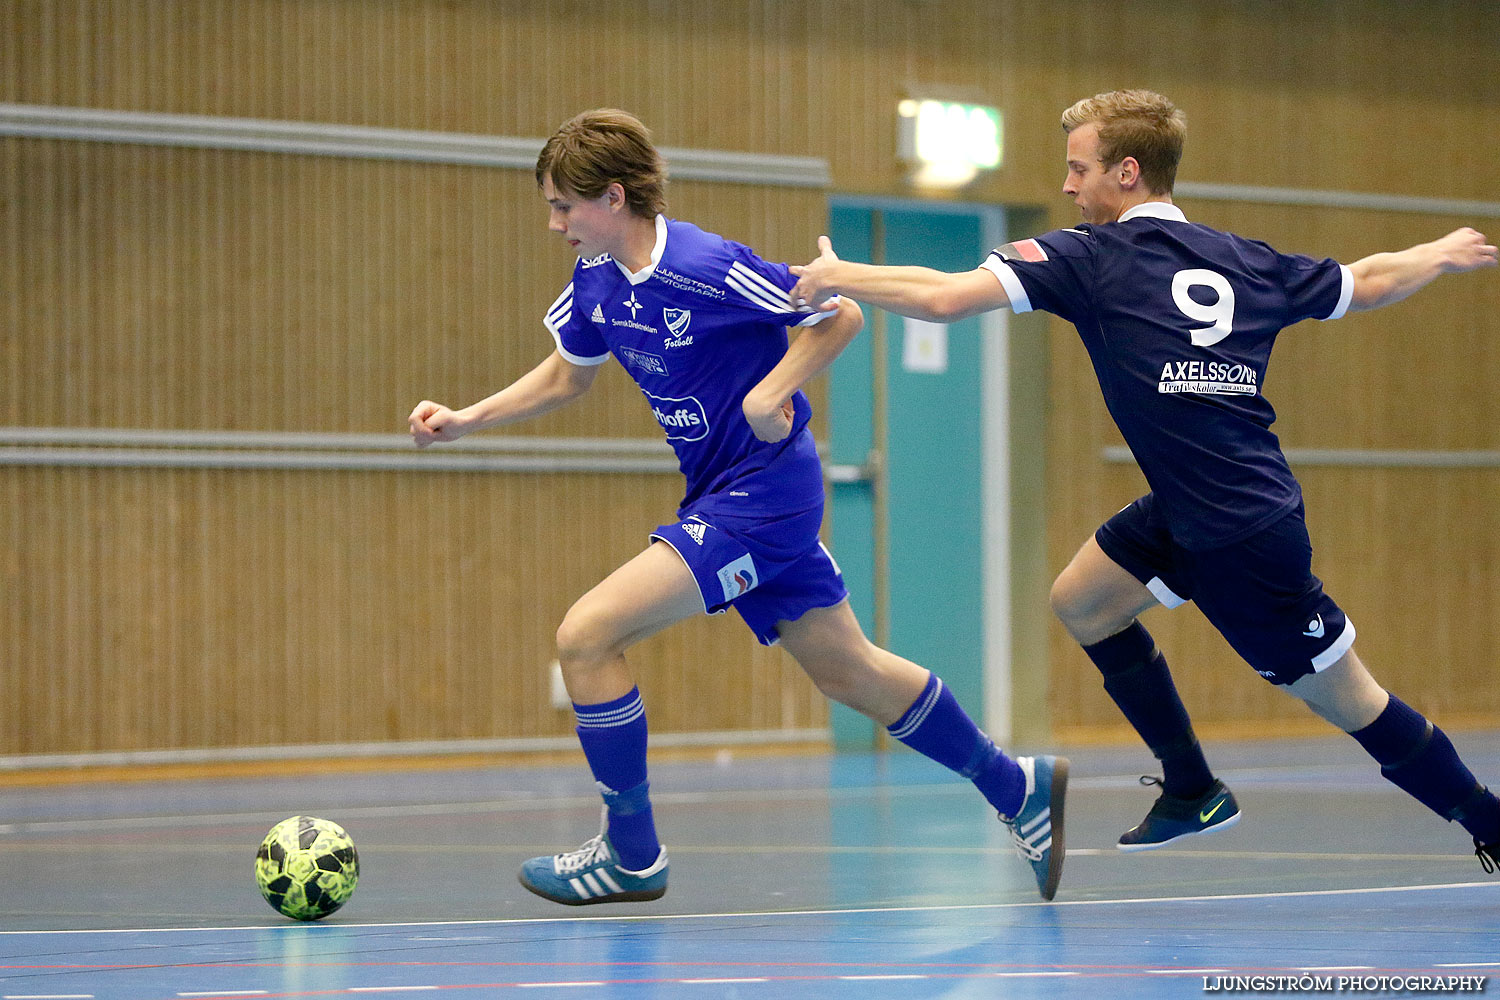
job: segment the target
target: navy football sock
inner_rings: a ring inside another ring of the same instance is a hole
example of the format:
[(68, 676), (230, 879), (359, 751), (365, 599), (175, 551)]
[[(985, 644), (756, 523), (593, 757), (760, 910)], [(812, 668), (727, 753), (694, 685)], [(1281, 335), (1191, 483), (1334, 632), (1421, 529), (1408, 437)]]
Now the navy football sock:
[(986, 734), (981, 731), (935, 674), (930, 674), (926, 685), (911, 707), (887, 730), (899, 741), (972, 781), (992, 806), (1003, 815), (1013, 818), (1021, 807), (1025, 793), (1025, 777), (1018, 764), (997, 748)]
[(648, 794), (646, 758), (648, 733), (643, 702), (637, 688), (633, 688), (628, 694), (612, 701), (596, 705), (574, 705), (579, 740), (608, 808), (608, 834), (621, 863), (627, 870), (643, 870), (656, 861), (660, 848)]
[(1390, 695), (1388, 704), (1374, 722), (1350, 734), (1381, 766), (1382, 776), (1446, 820), (1457, 820), (1482, 844), (1500, 843), (1500, 800), (1481, 785), (1460, 758), (1445, 733), (1394, 695)]
[(1103, 675), (1105, 690), (1163, 766), (1163, 792), (1174, 797), (1191, 800), (1204, 794), (1215, 780), (1191, 727), (1190, 719), (1177, 691), (1166, 662), (1140, 621), (1135, 621), (1122, 632), (1082, 648)]

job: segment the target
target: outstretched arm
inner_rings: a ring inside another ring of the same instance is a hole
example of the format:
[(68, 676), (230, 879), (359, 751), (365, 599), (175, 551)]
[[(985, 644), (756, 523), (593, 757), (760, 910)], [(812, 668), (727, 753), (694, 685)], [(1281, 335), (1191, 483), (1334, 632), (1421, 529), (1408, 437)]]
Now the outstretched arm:
[(836, 314), (812, 326), (803, 328), (782, 359), (761, 381), (747, 393), (742, 405), (743, 411), (755, 435), (761, 440), (771, 442), (782, 440), (790, 433), (793, 422), (792, 395), (809, 380), (827, 369), (863, 326), (862, 312), (855, 302), (845, 299), (836, 303)]
[(581, 366), (572, 364), (555, 351), (546, 359), (511, 385), (480, 401), (455, 412), (443, 404), (425, 400), (418, 404), (409, 416), (409, 426), (416, 445), (421, 448), (436, 442), (453, 441), (471, 432), (536, 416), (561, 407), (586, 393), (598, 375), (599, 366)]
[(1405, 299), (1444, 273), (1459, 273), (1497, 264), (1497, 247), (1486, 242), (1486, 236), (1467, 226), (1434, 241), (1396, 252), (1377, 253), (1348, 265), (1355, 281), (1349, 308), (1351, 312), (1378, 308)]
[(936, 322), (951, 322), (1010, 305), (1009, 298), (997, 276), (983, 268), (952, 274), (924, 267), (873, 265), (842, 261), (835, 255), (829, 237), (821, 236), (818, 242), (821, 256), (804, 266), (790, 268), (800, 279), (790, 294), (793, 307), (808, 305), (819, 307), (833, 295), (843, 295), (906, 316)]

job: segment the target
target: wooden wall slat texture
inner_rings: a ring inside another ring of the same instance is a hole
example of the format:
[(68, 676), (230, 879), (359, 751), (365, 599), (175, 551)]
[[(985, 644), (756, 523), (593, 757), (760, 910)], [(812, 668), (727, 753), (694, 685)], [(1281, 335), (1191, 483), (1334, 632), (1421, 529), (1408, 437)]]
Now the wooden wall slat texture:
[[(1051, 226), (1074, 221), (1061, 185), (1060, 110), (1080, 96), (1123, 85), (1151, 86), (1175, 98), (1191, 120), (1182, 180), (1492, 199), (1486, 136), (1500, 123), (1500, 81), (1480, 70), (1500, 57), (1500, 6), (1464, 2), (1149, 0), (1134, 4), (1029, 0), (837, 0), (606, 4), (569, 0), (157, 0), (16, 0), (4, 5), (0, 101), (542, 137), (580, 108), (615, 104), (642, 115), (661, 145), (826, 157), (839, 192), (907, 196), (904, 170), (895, 158), (895, 101), (926, 86), (996, 105), (1006, 113), (1007, 164), (961, 197), (1044, 210)], [(637, 548), (679, 496), (672, 477), (38, 469), (0, 469), (0, 619), (6, 704), (0, 753), (566, 734), (570, 720), (546, 706), (543, 672), (556, 622), (570, 601)], [(538, 318), (566, 280), (569, 260), (548, 234), (528, 171), (17, 139), (0, 139), (0, 420), (30, 426), (392, 432), (422, 395), (462, 404), (502, 386), (550, 348)], [(1302, 469), (1320, 573), (1360, 627), (1364, 658), (1409, 701), (1444, 718), (1500, 721), (1495, 683), (1496, 472)], [(1395, 309), (1286, 333), (1267, 381), (1284, 443), (1300, 447), (1497, 449), (1497, 282), (1493, 276), (1447, 281)], [(655, 730), (799, 727), (824, 720), (822, 701), (779, 652), (756, 649), (736, 621), (689, 624), (643, 647), (637, 659)], [(1139, 473), (1099, 458), (1117, 439), (1073, 331), (1051, 323), (1046, 523), (1053, 572), (1099, 522), (1141, 490)], [(1183, 200), (1190, 217), (1296, 250), (1347, 259), (1433, 237), (1468, 219)], [(1147, 615), (1202, 725), (1294, 729), (1307, 713), (1244, 669), (1191, 609)], [(803, 259), (827, 220), (824, 192), (681, 181), (671, 187), (672, 211), (781, 259)], [(1067, 738), (1123, 732), (1086, 659), (1053, 628), (1049, 701), (1054, 732)], [(657, 429), (619, 371), (608, 372), (589, 401), (513, 432), (639, 438)], [(349, 711), (305, 712), (309, 689)]]

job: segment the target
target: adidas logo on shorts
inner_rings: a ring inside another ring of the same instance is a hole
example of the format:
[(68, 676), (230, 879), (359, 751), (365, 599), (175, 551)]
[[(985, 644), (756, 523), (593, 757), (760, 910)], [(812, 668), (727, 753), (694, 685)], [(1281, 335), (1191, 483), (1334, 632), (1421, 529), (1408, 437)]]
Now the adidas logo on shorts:
[(704, 544), (704, 535), (708, 525), (696, 522), (684, 522), (683, 527), (684, 531), (694, 542), (700, 546)]

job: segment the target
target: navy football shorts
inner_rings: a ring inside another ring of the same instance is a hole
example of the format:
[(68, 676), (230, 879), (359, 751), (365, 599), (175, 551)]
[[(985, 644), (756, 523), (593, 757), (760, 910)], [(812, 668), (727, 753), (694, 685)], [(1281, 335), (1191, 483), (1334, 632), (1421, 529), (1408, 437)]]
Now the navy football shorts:
[(1302, 504), (1251, 537), (1222, 548), (1192, 552), (1175, 543), (1150, 493), (1120, 511), (1096, 531), (1095, 539), (1107, 556), (1142, 582), (1165, 607), (1172, 608), (1192, 600), (1241, 657), (1273, 684), (1285, 685), (1331, 666), (1351, 648), (1356, 631), (1341, 609), (1324, 593), (1321, 580), (1311, 572), (1311, 547)]
[(848, 596), (839, 568), (818, 536), (823, 514), (822, 506), (797, 514), (768, 517), (685, 510), (681, 522), (658, 527), (649, 537), (669, 544), (692, 570), (707, 614), (718, 614), (733, 605), (762, 645), (775, 645), (779, 640), (776, 622), (797, 620), (810, 609), (835, 606)]

